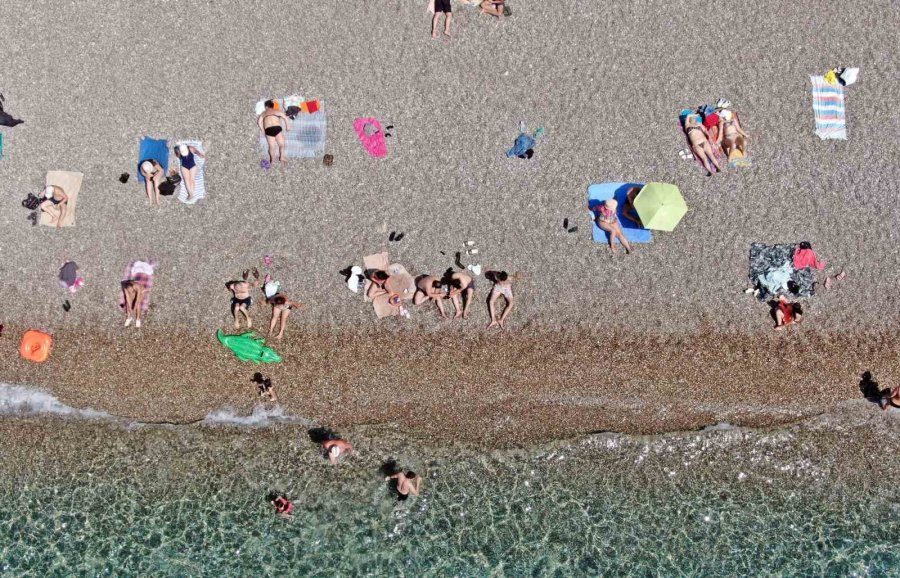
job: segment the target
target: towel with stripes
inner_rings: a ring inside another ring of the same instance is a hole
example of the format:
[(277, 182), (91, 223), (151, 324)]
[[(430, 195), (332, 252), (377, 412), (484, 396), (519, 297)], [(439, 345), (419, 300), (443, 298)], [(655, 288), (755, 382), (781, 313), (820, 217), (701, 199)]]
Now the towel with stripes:
[[(179, 193), (177, 198), (183, 203), (188, 204), (193, 204), (206, 197), (205, 180), (205, 165), (206, 159), (198, 155), (194, 155), (197, 170), (195, 174), (195, 182), (193, 196), (189, 199), (183, 176), (179, 188)], [(180, 145), (186, 145), (194, 148), (202, 154), (206, 154), (201, 141), (193, 140), (180, 140), (175, 143), (176, 148)]]
[(822, 76), (811, 76), (813, 100), (813, 106), (816, 127), (815, 132), (821, 139), (838, 139), (847, 140), (844, 95), (844, 90), (842, 86), (829, 84)]
[[(292, 122), (290, 130), (285, 133), (285, 148), (284, 157), (289, 158), (312, 158), (324, 155), (327, 133), (327, 118), (324, 106), (324, 102), (320, 100), (318, 109), (315, 113), (300, 112)], [(259, 144), (264, 157), (267, 158), (268, 144), (265, 136), (260, 135)], [(274, 99), (279, 104), (280, 110), (285, 111), (287, 107), (284, 98)]]

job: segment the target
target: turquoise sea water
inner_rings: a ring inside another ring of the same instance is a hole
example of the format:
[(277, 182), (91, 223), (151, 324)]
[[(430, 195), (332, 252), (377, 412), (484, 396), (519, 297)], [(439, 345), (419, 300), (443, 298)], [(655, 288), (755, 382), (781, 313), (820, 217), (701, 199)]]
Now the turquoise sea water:
[[(301, 424), (251, 428), (220, 426), (143, 427), (78, 418), (8, 416), (0, 422), (0, 574), (13, 576), (128, 575), (181, 576), (786, 576), (900, 576), (900, 501), (896, 501), (900, 423), (859, 405), (840, 415), (768, 432), (729, 429), (645, 438), (606, 434), (524, 450), (484, 453), (463, 449), (429, 449), (383, 428), (346, 432), (360, 451), (336, 468), (323, 460)], [(378, 468), (391, 457), (426, 477), (422, 497), (398, 505)], [(274, 489), (294, 499), (296, 516), (289, 520), (274, 515), (264, 499)]]

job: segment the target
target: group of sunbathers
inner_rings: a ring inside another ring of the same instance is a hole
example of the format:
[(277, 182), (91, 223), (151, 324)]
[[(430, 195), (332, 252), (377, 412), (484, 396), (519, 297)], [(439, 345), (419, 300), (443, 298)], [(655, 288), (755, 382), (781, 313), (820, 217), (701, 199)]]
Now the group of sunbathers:
[[(449, 37), (451, 36), (450, 29), (452, 18), (452, 13), (451, 0), (430, 0), (433, 4), (432, 33), (432, 38), (439, 38), (439, 18), (442, 13), (445, 15), (444, 28), (444, 34)], [(510, 11), (506, 6), (506, 0), (460, 0), (463, 4), (475, 5), (479, 6), (481, 14), (486, 14), (501, 19), (504, 15), (509, 15)]]
[[(263, 281), (262, 289), (265, 296), (265, 302), (271, 307), (272, 311), (268, 333), (270, 337), (278, 325), (278, 333), (273, 337), (279, 340), (283, 338), (287, 320), (293, 310), (303, 308), (304, 304), (293, 300), (282, 290), (279, 282), (273, 280), (267, 274)], [(259, 285), (260, 279), (259, 271), (253, 267), (252, 272), (253, 279), (250, 278), (251, 270), (244, 270), (241, 280), (233, 280), (226, 282), (225, 288), (232, 293), (231, 304), (231, 312), (234, 319), (234, 327), (239, 329), (241, 318), (243, 318), (248, 329), (253, 327), (249, 311), (253, 303), (251, 290)]]
[[(184, 184), (187, 194), (187, 200), (190, 201), (194, 195), (197, 171), (196, 157), (206, 159), (205, 155), (195, 147), (184, 144), (180, 144), (174, 148), (175, 155), (179, 159), (181, 180)], [(149, 205), (160, 208), (160, 185), (168, 178), (163, 167), (156, 159), (148, 159), (142, 161), (139, 166), (140, 173), (145, 178), (145, 189)], [(172, 175), (177, 174), (173, 170)]]
[(723, 169), (715, 147), (720, 147), (728, 160), (732, 159), (737, 155), (746, 157), (746, 142), (749, 137), (742, 127), (738, 115), (731, 108), (731, 103), (720, 99), (716, 106), (702, 106), (696, 112), (682, 111), (682, 125), (694, 157), (707, 169), (707, 176), (711, 176), (713, 172), (719, 172)]
[[(431, 302), (435, 303), (441, 318), (449, 319), (444, 307), (444, 300), (451, 300), (455, 310), (454, 318), (468, 319), (476, 288), (475, 278), (466, 272), (449, 269), (443, 276), (423, 275), (416, 278), (413, 302), (416, 306)], [(493, 283), (488, 300), (488, 306), (490, 321), (487, 327), (504, 327), (504, 323), (513, 309), (515, 304), (512, 287), (512, 279), (506, 271), (487, 271), (484, 276)], [(371, 299), (390, 294), (387, 284), (390, 278), (388, 271), (376, 270), (368, 274), (370, 285), (366, 293), (367, 298)], [(498, 311), (497, 302), (501, 296), (505, 299), (506, 304), (502, 311)]]

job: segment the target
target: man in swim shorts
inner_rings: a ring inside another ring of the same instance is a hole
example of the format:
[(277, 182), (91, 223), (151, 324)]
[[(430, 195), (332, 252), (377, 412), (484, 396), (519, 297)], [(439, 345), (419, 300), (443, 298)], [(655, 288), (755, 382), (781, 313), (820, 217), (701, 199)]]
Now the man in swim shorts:
[(347, 454), (353, 451), (352, 445), (347, 441), (340, 439), (331, 439), (323, 442), (322, 447), (331, 463), (336, 465), (340, 456)]
[(438, 22), (440, 14), (444, 12), (445, 18), (445, 23), (444, 34), (450, 37), (450, 28), (452, 17), (451, 0), (434, 0), (434, 14), (432, 22), (432, 38), (438, 38)]
[(475, 287), (475, 281), (473, 277), (462, 272), (455, 272), (450, 275), (448, 285), (449, 288), (448, 297), (452, 302), (455, 308), (455, 318), (462, 316), (464, 320), (468, 318), (469, 309), (473, 299)]
[(248, 282), (249, 275), (249, 271), (243, 271), (242, 281), (230, 281), (226, 283), (226, 288), (232, 293), (231, 306), (231, 311), (234, 318), (234, 327), (239, 329), (240, 325), (238, 311), (242, 314), (246, 321), (247, 328), (252, 328), (252, 322), (248, 312), (252, 304), (252, 298), (250, 294), (250, 290), (258, 285), (259, 272), (254, 267), (253, 271), (254, 279)]
[[(513, 309), (515, 302), (513, 294), (511, 281), (507, 272), (503, 271), (489, 271), (484, 275), (494, 283), (489, 296), (488, 305), (490, 317), (490, 322), (487, 328), (495, 327), (504, 328), (504, 322)], [(496, 302), (502, 295), (506, 301), (506, 306), (498, 319), (496, 308)]]
[(258, 125), (262, 133), (265, 135), (268, 146), (269, 162), (274, 163), (277, 157), (278, 162), (283, 161), (285, 143), (284, 132), (290, 130), (291, 125), (291, 121), (282, 111), (276, 110), (273, 100), (267, 100), (264, 104), (265, 108), (263, 113), (258, 116)]

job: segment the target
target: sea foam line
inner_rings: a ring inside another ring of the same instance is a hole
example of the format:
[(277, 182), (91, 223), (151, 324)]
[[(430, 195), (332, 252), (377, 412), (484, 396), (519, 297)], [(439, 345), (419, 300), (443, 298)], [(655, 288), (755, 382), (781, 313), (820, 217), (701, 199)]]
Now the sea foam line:
[(30, 416), (48, 414), (91, 419), (111, 419), (115, 417), (110, 414), (90, 408), (77, 408), (64, 404), (54, 395), (38, 390), (22, 386), (0, 383), (0, 415), (13, 416)]

